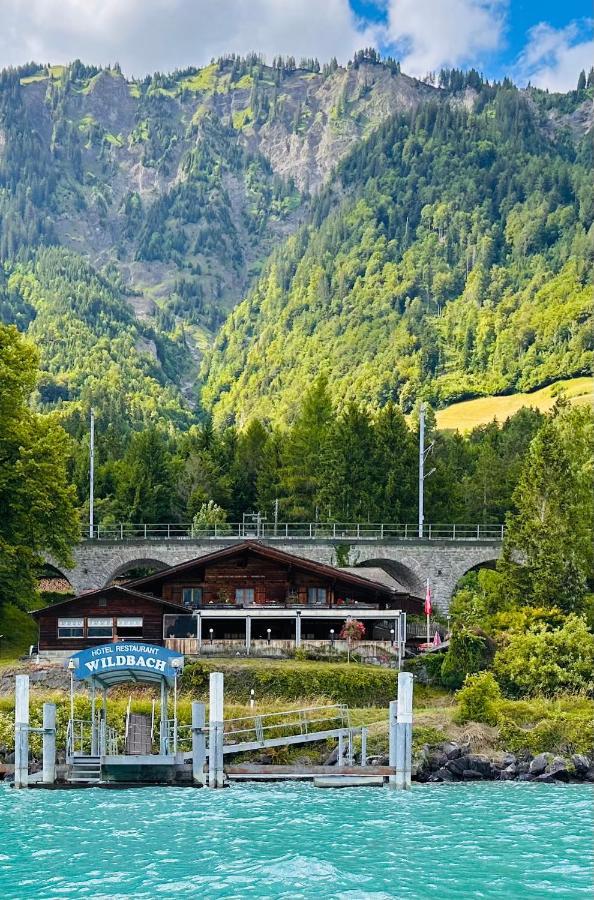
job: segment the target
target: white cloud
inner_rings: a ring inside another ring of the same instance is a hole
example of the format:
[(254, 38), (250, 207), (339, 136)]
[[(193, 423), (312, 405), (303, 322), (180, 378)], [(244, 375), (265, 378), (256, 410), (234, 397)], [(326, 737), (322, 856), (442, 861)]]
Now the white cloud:
[(401, 60), (403, 70), (411, 75), (421, 76), (444, 67), (473, 64), (480, 66), (485, 58), (500, 48), (503, 41), (507, 0), (389, 0), (386, 39), (395, 49)]
[(516, 68), (516, 80), (523, 85), (529, 81), (535, 86), (561, 92), (575, 89), (579, 72), (583, 69), (587, 72), (594, 62), (594, 39), (585, 37), (585, 32), (592, 33), (592, 20), (574, 21), (564, 28), (556, 29), (544, 22), (535, 26), (529, 31), (527, 44), (517, 61)]
[(137, 75), (206, 63), (211, 57), (233, 52), (244, 54), (252, 50), (265, 53), (270, 59), (275, 55), (316, 56), (322, 61), (334, 55), (345, 61), (357, 49), (373, 42), (373, 35), (354, 15), (347, 0), (25, 0), (0, 0), (0, 66), (21, 64), (32, 59), (41, 62), (63, 63), (78, 57), (89, 63), (102, 64), (118, 61), (126, 73)]

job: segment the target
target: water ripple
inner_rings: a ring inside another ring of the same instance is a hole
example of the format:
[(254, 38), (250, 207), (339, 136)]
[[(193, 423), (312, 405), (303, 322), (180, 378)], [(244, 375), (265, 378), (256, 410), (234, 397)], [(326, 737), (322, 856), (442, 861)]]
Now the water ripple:
[(148, 900), (157, 896), (237, 900), (465, 900), (471, 898), (522, 900), (592, 897), (594, 890), (592, 863), (594, 824), (593, 792), (591, 786), (562, 786), (506, 783), (415, 787), (406, 795), (380, 789), (321, 791), (304, 784), (240, 785), (218, 792), (162, 788), (119, 791), (16, 791), (0, 786), (0, 897), (4, 900), (91, 898), (95, 900)]

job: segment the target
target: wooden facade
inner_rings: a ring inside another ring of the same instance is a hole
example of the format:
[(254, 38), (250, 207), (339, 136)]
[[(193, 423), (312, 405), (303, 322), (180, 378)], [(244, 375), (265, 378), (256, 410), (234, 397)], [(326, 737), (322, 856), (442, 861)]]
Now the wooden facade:
[[(39, 630), (38, 651), (75, 651), (117, 640), (139, 640), (160, 646), (163, 642), (163, 615), (168, 612), (179, 612), (180, 608), (162, 600), (116, 586), (112, 586), (80, 595), (33, 612), (33, 616), (38, 622)], [(107, 621), (111, 620), (111, 626), (93, 624)]]
[(344, 611), (345, 615), (356, 613), (356, 609), (401, 610), (418, 613), (422, 611), (422, 600), (378, 581), (296, 556), (256, 542), (244, 542), (130, 582), (126, 586), (112, 585), (33, 612), (39, 624), (39, 651), (72, 651), (117, 640), (142, 640), (149, 643), (163, 644), (164, 615), (223, 610), (245, 617), (245, 610), (286, 610), (289, 616), (296, 616), (290, 610)]

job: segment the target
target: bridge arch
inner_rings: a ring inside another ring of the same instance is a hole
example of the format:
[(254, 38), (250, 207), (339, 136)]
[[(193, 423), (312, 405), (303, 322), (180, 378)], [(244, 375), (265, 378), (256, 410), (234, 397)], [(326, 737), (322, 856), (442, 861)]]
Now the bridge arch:
[(357, 568), (364, 568), (369, 567), (380, 568), (384, 570), (411, 593), (418, 596), (422, 596), (425, 589), (421, 576), (413, 567), (393, 558), (378, 557), (376, 558), (370, 558), (355, 564)]
[(129, 580), (158, 572), (168, 568), (170, 564), (158, 559), (147, 556), (139, 556), (123, 562), (112, 571), (105, 582), (105, 586), (112, 585), (115, 581), (120, 580), (128, 573), (130, 577)]

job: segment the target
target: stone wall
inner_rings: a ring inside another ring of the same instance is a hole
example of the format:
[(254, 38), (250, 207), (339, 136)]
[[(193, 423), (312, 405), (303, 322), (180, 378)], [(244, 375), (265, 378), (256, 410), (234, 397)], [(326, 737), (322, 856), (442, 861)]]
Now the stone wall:
[[(264, 541), (283, 551), (331, 565), (337, 565), (338, 546), (342, 548), (342, 554), (348, 551), (348, 563), (351, 567), (366, 564), (387, 568), (410, 592), (424, 597), (426, 580), (430, 581), (435, 607), (446, 613), (457, 581), (469, 570), (482, 565), (494, 564), (501, 552), (501, 543), (493, 541), (452, 541), (388, 540), (384, 541), (364, 539), (348, 542), (298, 539), (285, 541)], [(238, 543), (237, 539), (206, 539), (200, 540), (173, 539), (168, 540), (126, 541), (121, 542), (99, 541), (81, 543), (74, 549), (75, 567), (70, 570), (62, 569), (52, 559), (47, 560), (66, 576), (77, 593), (102, 587), (130, 567), (156, 566), (155, 568), (176, 565)]]

